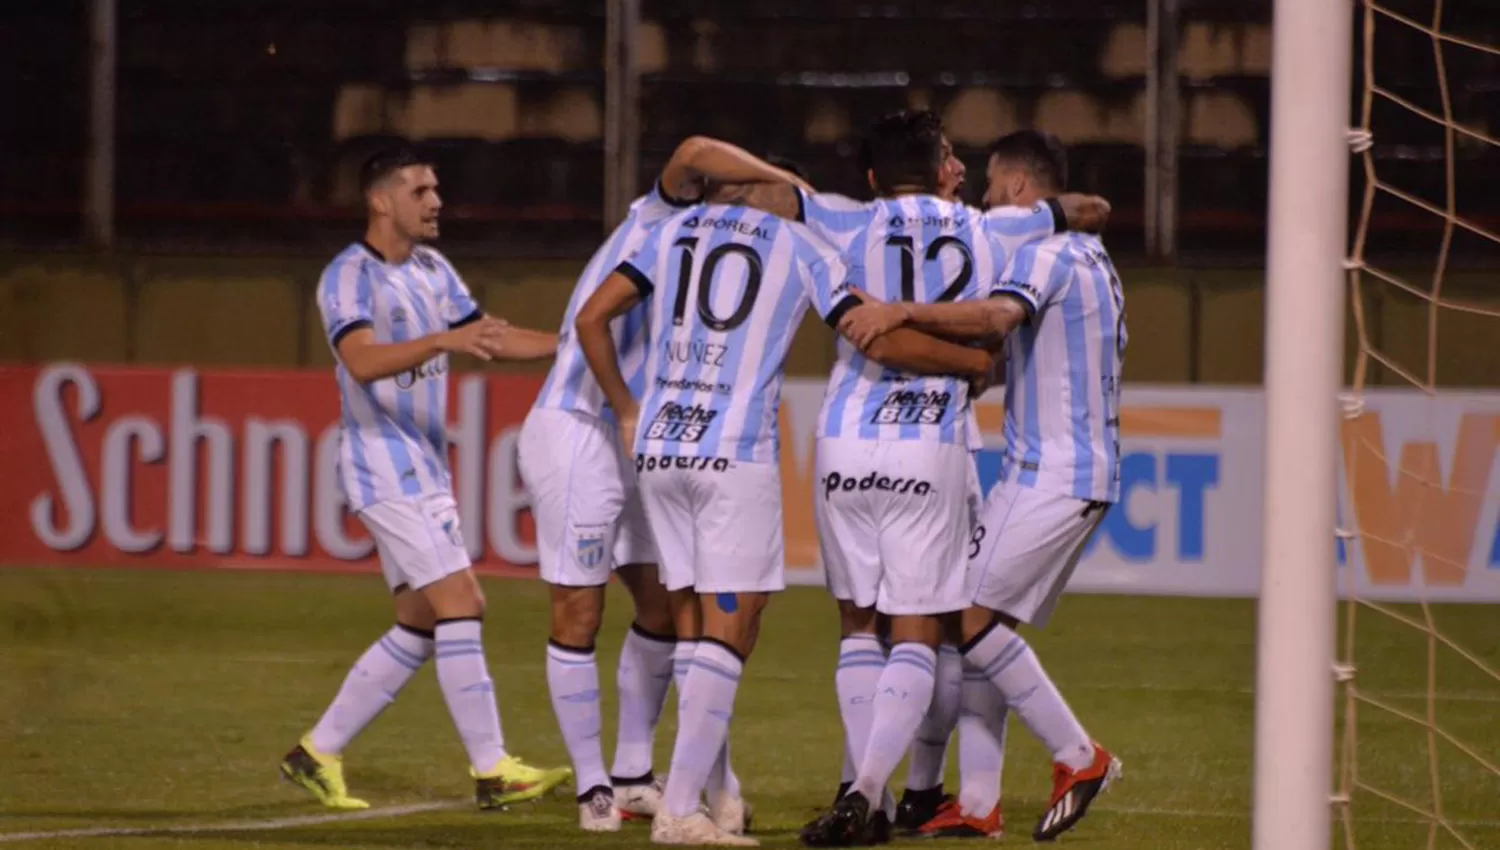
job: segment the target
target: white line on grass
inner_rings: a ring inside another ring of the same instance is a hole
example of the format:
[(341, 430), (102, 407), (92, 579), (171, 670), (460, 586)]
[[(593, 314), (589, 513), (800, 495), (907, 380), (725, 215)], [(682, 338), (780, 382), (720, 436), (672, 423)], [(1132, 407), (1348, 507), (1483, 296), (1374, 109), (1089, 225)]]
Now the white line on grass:
[(267, 819), (171, 826), (141, 827), (109, 827), (6, 833), (0, 833), (0, 843), (8, 843), (57, 839), (206, 834), (218, 833), (270, 831), (325, 824), (402, 817), (417, 814), (461, 808), (466, 804), (452, 801), (400, 805), (359, 811)]

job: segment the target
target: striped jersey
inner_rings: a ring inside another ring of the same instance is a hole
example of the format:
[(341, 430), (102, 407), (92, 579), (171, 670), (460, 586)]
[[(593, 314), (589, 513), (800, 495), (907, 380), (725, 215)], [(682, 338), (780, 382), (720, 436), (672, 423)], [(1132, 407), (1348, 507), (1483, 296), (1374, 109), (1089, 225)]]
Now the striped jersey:
[(1006, 340), (1005, 450), (1000, 479), (1085, 500), (1113, 502), (1119, 499), (1120, 381), (1127, 338), (1123, 292), (1120, 279), (1102, 243), (1093, 235), (1065, 233), (1019, 248), (993, 294), (1014, 296), (1024, 302), (1030, 315)]
[(638, 286), (648, 307), (650, 334), (647, 379), (635, 449), (640, 454), (673, 457), (706, 457), (768, 463), (779, 459), (778, 413), (787, 354), (794, 335), (810, 303), (826, 319), (834, 303), (848, 294), (845, 267), (836, 251), (803, 226), (748, 207), (706, 204), (687, 209), (662, 222), (647, 238), (636, 255), (618, 268)]
[[(613, 411), (589, 369), (576, 337), (574, 322), (577, 313), (621, 261), (631, 256), (642, 243), (652, 226), (685, 206), (668, 199), (658, 184), (651, 192), (634, 201), (626, 217), (592, 257), (579, 278), (568, 303), (559, 334), (559, 343), (554, 363), (535, 403), (536, 407), (575, 411), (614, 421)], [(646, 355), (646, 315), (644, 306), (639, 306), (612, 321), (611, 328), (622, 372), (633, 397), (639, 399), (643, 390)]]
[[(340, 362), (335, 371), (341, 398), (339, 479), (350, 509), (356, 511), (387, 499), (445, 492), (451, 489), (447, 447), (448, 356), (444, 353), (405, 373), (363, 384), (355, 380)], [(359, 328), (371, 328), (378, 343), (400, 343), (475, 321), (483, 314), (447, 258), (429, 247), (417, 246), (404, 264), (390, 264), (373, 248), (361, 242), (350, 245), (327, 266), (319, 284), (318, 301), (327, 337), (336, 354), (342, 337)]]
[[(1032, 210), (1007, 208), (988, 213), (929, 195), (906, 195), (859, 203), (840, 196), (802, 194), (802, 213), (807, 225), (842, 251), (852, 277), (879, 300), (927, 303), (968, 300), (984, 296), (998, 279), (1010, 250), (1027, 241), (1052, 234), (1055, 223), (1051, 209), (1043, 204)], [(967, 381), (958, 378), (916, 375), (888, 369), (866, 356), (841, 335), (837, 343), (837, 358), (819, 417), (818, 436), (872, 440), (922, 440), (979, 448), (978, 426), (969, 403)]]

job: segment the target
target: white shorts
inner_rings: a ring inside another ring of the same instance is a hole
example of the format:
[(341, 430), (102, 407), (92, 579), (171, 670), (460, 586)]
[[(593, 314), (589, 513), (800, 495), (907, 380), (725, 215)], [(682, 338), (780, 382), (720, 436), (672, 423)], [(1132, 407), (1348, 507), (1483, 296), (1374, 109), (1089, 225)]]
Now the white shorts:
[(357, 514), (374, 539), (385, 579), (393, 591), (405, 586), (417, 590), (470, 567), (471, 562), (463, 540), (456, 502), (450, 493), (442, 492), (417, 497), (389, 499), (369, 505)]
[(978, 556), (972, 563), (975, 603), (1038, 627), (1046, 625), (1063, 591), (1082, 556), (1086, 542), (1107, 513), (1108, 503), (1087, 501), (1022, 486), (1012, 482), (997, 483), (986, 501), (982, 524), (975, 532), (980, 541)]
[(610, 423), (593, 416), (563, 410), (535, 408), (528, 414), (520, 432), (517, 449), (521, 477), (532, 497), (541, 578), (550, 584), (574, 587), (606, 585), (613, 568), (627, 564), (656, 563), (657, 554), (639, 498), (635, 474), (619, 449), (617, 429)]
[(651, 455), (638, 457), (636, 466), (646, 513), (661, 555), (660, 576), (668, 590), (694, 589), (701, 594), (781, 591), (785, 588), (784, 538), (780, 465), (742, 462), (711, 458), (676, 458)]
[(832, 438), (817, 441), (815, 511), (828, 587), (836, 598), (889, 615), (945, 614), (968, 607), (965, 579), (971, 525), (969, 509), (971, 486), (977, 482), (971, 455), (963, 446), (913, 441), (872, 441)]

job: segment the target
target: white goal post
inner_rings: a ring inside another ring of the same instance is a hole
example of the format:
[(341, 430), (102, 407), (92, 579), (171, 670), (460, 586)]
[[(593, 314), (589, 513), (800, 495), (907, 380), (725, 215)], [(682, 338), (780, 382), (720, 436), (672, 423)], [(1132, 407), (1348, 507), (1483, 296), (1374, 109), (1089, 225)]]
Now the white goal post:
[(1336, 625), (1336, 475), (1343, 354), (1349, 151), (1347, 138), (1351, 93), (1354, 6), (1349, 0), (1278, 0), (1274, 3), (1265, 369), (1266, 434), (1262, 581), (1258, 620), (1253, 850), (1329, 850), (1332, 822), (1335, 633)]

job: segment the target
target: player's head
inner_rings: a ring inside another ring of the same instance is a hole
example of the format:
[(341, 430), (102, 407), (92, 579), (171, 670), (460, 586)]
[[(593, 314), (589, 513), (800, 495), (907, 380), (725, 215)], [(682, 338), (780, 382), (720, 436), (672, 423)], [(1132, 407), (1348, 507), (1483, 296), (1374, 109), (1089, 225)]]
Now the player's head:
[(946, 188), (951, 194), (962, 181), (962, 164), (958, 162), (955, 180), (949, 160), (953, 158), (951, 145), (944, 135), (940, 118), (929, 110), (902, 110), (884, 115), (871, 126), (861, 151), (861, 165), (876, 195), (886, 196), (902, 191), (917, 191), (935, 195)]
[(412, 242), (420, 242), (437, 238), (439, 229), (438, 218), (442, 203), (437, 191), (438, 182), (432, 164), (412, 147), (404, 144), (381, 149), (364, 162), (360, 173), (361, 187), (372, 224), (378, 220), (387, 221), (399, 237)]
[(987, 168), (987, 188), (984, 201), (987, 207), (1011, 205), (1027, 206), (1066, 190), (1068, 174), (1066, 149), (1053, 134), (1028, 129), (1015, 132), (1000, 138), (990, 146)]

